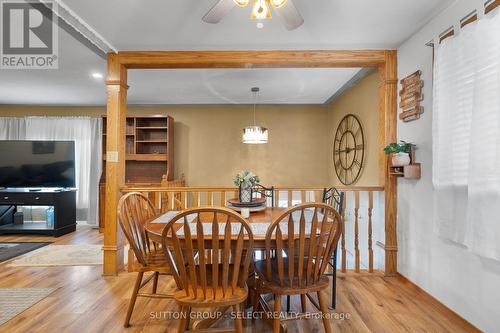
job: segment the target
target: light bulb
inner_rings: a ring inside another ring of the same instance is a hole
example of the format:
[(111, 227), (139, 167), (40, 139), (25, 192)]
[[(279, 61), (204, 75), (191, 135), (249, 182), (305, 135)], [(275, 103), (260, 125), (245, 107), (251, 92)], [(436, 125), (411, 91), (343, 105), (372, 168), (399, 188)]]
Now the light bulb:
[(249, 4), (249, 0), (233, 0), (237, 5), (241, 7), (245, 7)]
[(273, 8), (279, 8), (283, 6), (287, 1), (288, 0), (270, 0), (270, 3)]
[(255, 3), (251, 14), (251, 19), (259, 19), (257, 20), (267, 19), (271, 18), (271, 14), (269, 9), (266, 3), (266, 0), (254, 0)]

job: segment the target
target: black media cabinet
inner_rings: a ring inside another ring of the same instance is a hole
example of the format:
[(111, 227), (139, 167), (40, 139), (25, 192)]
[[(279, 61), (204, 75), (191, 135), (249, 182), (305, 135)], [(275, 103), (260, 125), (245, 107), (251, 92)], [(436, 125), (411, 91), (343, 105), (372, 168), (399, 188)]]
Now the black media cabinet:
[(9, 224), (4, 224), (0, 225), (0, 234), (36, 234), (51, 235), (57, 237), (72, 232), (76, 231), (76, 190), (72, 189), (44, 188), (38, 191), (22, 188), (9, 188), (0, 190), (0, 206), (54, 206), (54, 223), (53, 227), (49, 227), (44, 223), (32, 223), (14, 224), (13, 221)]

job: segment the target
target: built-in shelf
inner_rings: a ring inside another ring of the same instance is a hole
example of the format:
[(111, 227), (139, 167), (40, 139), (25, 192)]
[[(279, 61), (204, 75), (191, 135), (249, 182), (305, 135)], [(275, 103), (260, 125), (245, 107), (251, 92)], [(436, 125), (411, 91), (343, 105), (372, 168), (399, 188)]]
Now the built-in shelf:
[[(168, 156), (164, 154), (127, 154), (125, 160), (128, 161), (168, 161)], [(103, 159), (106, 160), (106, 156), (103, 156)]]
[(134, 142), (139, 143), (168, 143), (168, 141), (164, 140), (137, 140)]
[[(150, 184), (150, 186), (160, 186), (163, 178), (169, 180), (173, 180), (173, 172), (174, 158), (173, 154), (174, 130), (174, 119), (167, 116), (154, 116), (152, 117), (127, 117), (126, 122), (124, 142), (125, 146), (125, 182), (128, 184)], [(99, 226), (102, 231), (104, 227), (105, 205), (105, 187), (106, 177), (105, 168), (101, 178), (99, 192), (100, 203), (99, 214)], [(107, 121), (104, 117), (103, 126), (103, 163), (106, 163), (106, 140), (111, 138), (107, 138)]]

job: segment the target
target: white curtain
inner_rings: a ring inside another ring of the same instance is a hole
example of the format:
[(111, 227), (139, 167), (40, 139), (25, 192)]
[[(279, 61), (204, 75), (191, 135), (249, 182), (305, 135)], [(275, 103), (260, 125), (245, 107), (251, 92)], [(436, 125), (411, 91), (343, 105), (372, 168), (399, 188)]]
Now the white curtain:
[(0, 140), (21, 140), (25, 138), (25, 118), (11, 118), (5, 117), (0, 119)]
[(78, 117), (61, 118), (57, 117), (27, 117), (25, 118), (0, 118), (0, 139), (15, 140), (67, 140), (75, 142), (76, 175), (77, 199), (76, 205), (77, 209), (77, 220), (86, 222), (91, 225), (98, 225), (98, 186), (102, 168), (102, 118)]
[(497, 12), (465, 27), (457, 36), (447, 39), (436, 48), (434, 77), (433, 134), (433, 182), (435, 189), (435, 220), (438, 233), (443, 237), (464, 245), (474, 252), (484, 257), (500, 260), (500, 36), (500, 16)]

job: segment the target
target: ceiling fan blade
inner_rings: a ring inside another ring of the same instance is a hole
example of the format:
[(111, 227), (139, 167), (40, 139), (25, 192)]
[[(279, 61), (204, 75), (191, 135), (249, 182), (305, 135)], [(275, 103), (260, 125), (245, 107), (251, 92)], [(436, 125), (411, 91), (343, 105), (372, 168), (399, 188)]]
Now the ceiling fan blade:
[(304, 22), (303, 18), (291, 0), (289, 0), (281, 7), (273, 9), (277, 16), (281, 19), (287, 30), (293, 30), (301, 26)]
[(223, 17), (237, 4), (232, 0), (219, 0), (205, 15), (202, 20), (207, 23), (215, 24), (220, 22)]

